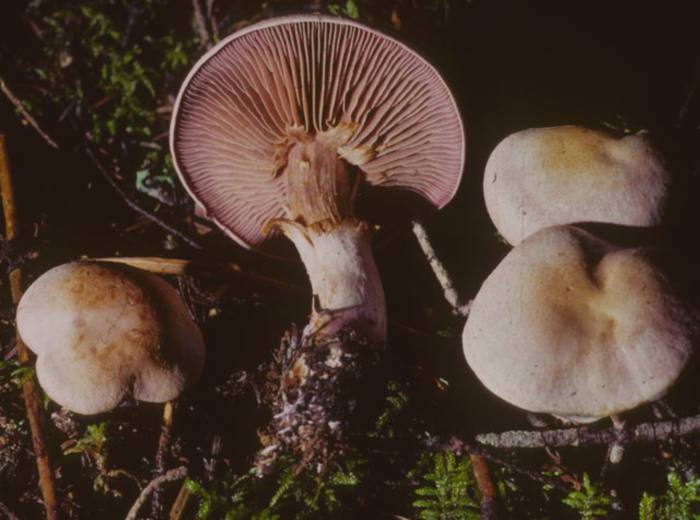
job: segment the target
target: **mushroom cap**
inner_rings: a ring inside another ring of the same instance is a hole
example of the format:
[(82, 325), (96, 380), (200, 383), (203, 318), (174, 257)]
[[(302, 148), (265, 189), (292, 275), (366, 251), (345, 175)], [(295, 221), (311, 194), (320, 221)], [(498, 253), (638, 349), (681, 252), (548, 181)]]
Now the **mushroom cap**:
[(125, 266), (90, 262), (73, 262), (56, 267), (43, 274), (29, 287), (18, 304), (17, 325), (20, 337), (37, 356), (36, 369), (39, 382), (51, 399), (72, 411), (83, 414), (96, 414), (114, 409), (129, 392), (138, 400), (153, 402), (165, 402), (176, 398), (187, 385), (195, 381), (202, 371), (204, 359), (204, 341), (198, 328), (192, 320), (185, 305), (171, 286), (157, 276)]
[(499, 143), (492, 153), (486, 165), (483, 183), (486, 206), (494, 225), (508, 242), (515, 245), (534, 232), (549, 226), (570, 224), (580, 222), (596, 222), (634, 226), (652, 226), (660, 222), (668, 195), (670, 176), (659, 153), (643, 132), (618, 138), (603, 132), (576, 126), (554, 127), (529, 129), (512, 134)]
[(488, 389), (504, 400), (528, 411), (548, 413), (579, 422), (586, 422), (624, 411), (661, 397), (681, 374), (693, 351), (693, 342), (698, 339), (698, 314), (678, 296), (663, 273), (650, 259), (650, 251), (643, 249), (620, 249), (576, 227), (552, 227), (538, 232), (514, 247), (485, 281), (474, 300), (462, 337), (465, 357), (472, 370)]
[(352, 21), (318, 15), (298, 15), (267, 20), (237, 32), (222, 41), (199, 60), (186, 79), (175, 103), (170, 139), (176, 170), (190, 195), (223, 230), (245, 247), (257, 246), (264, 240), (263, 227), (270, 219), (285, 217), (286, 187), (282, 172), (290, 145), (319, 134), (332, 133), (340, 157), (361, 169), (370, 185), (410, 189), (440, 208), (451, 200), (459, 184), (464, 163), (464, 135), (459, 112), (450, 91), (435, 69), (415, 52), (387, 36)]

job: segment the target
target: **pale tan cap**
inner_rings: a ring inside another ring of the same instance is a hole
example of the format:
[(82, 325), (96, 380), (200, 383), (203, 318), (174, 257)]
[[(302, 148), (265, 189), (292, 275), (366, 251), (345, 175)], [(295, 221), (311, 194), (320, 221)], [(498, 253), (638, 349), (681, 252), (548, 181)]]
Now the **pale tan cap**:
[(484, 282), (474, 301), (462, 336), (464, 353), (471, 368), (486, 387), (501, 398), (525, 410), (552, 414), (583, 423), (627, 410), (661, 397), (677, 379), (688, 362), (698, 337), (698, 314), (680, 299), (661, 270), (650, 261), (649, 250), (617, 248), (576, 227), (552, 227), (538, 232), (514, 248)]
[(658, 224), (663, 216), (671, 178), (662, 158), (645, 133), (639, 133), (618, 138), (607, 133), (576, 126), (529, 129), (512, 134), (498, 144), (487, 162), (483, 183), (485, 202), (490, 216), (499, 233), (510, 243), (515, 245), (534, 232), (549, 226), (588, 222), (593, 222), (645, 227)]
[(55, 267), (42, 275), (30, 286), (19, 303), (17, 311), (18, 332), (25, 343), (37, 356), (36, 369), (39, 383), (51, 399), (77, 413), (94, 414), (114, 409), (129, 392), (139, 401), (164, 402), (174, 399), (201, 374), (204, 360), (204, 342), (201, 334), (174, 288), (155, 275), (124, 266), (86, 262), (74, 262)]

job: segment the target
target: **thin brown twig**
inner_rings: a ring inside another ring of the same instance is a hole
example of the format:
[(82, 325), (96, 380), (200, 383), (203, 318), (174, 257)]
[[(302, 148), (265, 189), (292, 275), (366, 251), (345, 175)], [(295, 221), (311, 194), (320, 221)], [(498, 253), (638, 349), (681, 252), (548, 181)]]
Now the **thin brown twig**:
[(58, 144), (43, 130), (35, 119), (24, 106), (22, 102), (12, 91), (7, 85), (5, 81), (0, 77), (0, 89), (7, 98), (15, 107), (20, 113), (24, 119), (42, 138), (45, 142), (55, 149), (59, 148)]
[(142, 491), (130, 509), (124, 520), (136, 520), (139, 512), (141, 508), (155, 489), (165, 483), (179, 480), (186, 477), (187, 473), (187, 469), (184, 465), (170, 470), (164, 474), (153, 479)]
[[(449, 442), (449, 449), (453, 450), (459, 454), (464, 452), (469, 455), (472, 466), (472, 471), (481, 495), (480, 512), (483, 520), (497, 520), (499, 516), (498, 492), (492, 478), (487, 462), (488, 455), (481, 450), (475, 448), (456, 437), (452, 437)], [(506, 464), (498, 462), (502, 465)]]
[(463, 453), (479, 455), (499, 466), (504, 468), (511, 472), (520, 474), (530, 479), (556, 488), (564, 492), (568, 492), (568, 487), (560, 480), (551, 478), (543, 475), (539, 472), (532, 471), (507, 461), (501, 457), (495, 454), (485, 446), (477, 446), (467, 443), (456, 437), (452, 437), (449, 442), (446, 448), (454, 451), (459, 454)]
[[(43, 415), (42, 396), (38, 388), (37, 378), (33, 375), (23, 383), (23, 393), (32, 436), (32, 441), (38, 469), (39, 483), (45, 507), (47, 520), (56, 520), (58, 516), (58, 502), (55, 489), (54, 477), (51, 466), (45, 439), (45, 424)], [(19, 220), (15, 200), (14, 191), (5, 142), (5, 137), (0, 134), (0, 189), (2, 193), (2, 202), (6, 234), (5, 238), (9, 241), (17, 238), (19, 234)], [(10, 289), (13, 303), (17, 305), (22, 295), (24, 287), (23, 274), (20, 268), (16, 268), (9, 272)], [(20, 337), (16, 334), (16, 344), (20, 363), (25, 366), (30, 366), (32, 362), (32, 355)]]
[(481, 502), (480, 506), (481, 514), (483, 520), (496, 520), (498, 517), (498, 493), (495, 485), (491, 477), (487, 462), (484, 456), (474, 453), (469, 454), (476, 482), (481, 495)]
[(85, 259), (101, 262), (107, 262), (120, 263), (151, 272), (166, 275), (190, 275), (214, 277), (218, 276), (222, 277), (241, 276), (286, 290), (293, 291), (301, 290), (301, 286), (249, 271), (245, 271), (240, 265), (230, 262), (202, 262), (185, 259), (154, 257), (101, 257), (99, 258), (89, 258)]
[[(159, 476), (163, 474), (167, 463), (167, 457), (171, 442), (173, 423), (174, 403), (171, 401), (165, 403), (163, 413), (161, 428), (155, 460), (155, 477)], [(162, 495), (159, 488), (154, 489), (151, 507), (151, 514), (154, 519), (160, 518), (163, 512)]]
[(110, 185), (130, 208), (160, 227), (191, 247), (198, 250), (203, 249), (203, 245), (194, 238), (179, 230), (159, 217), (144, 208), (132, 200), (121, 186), (107, 170), (102, 164), (90, 147), (86, 147), (86, 152), (91, 161), (102, 176)]
[(623, 444), (657, 442), (700, 433), (700, 415), (665, 421), (643, 423), (625, 430), (621, 433), (619, 429), (614, 427), (600, 430), (591, 430), (585, 427), (553, 430), (529, 431), (511, 431), (499, 433), (488, 433), (476, 435), (476, 441), (483, 445), (499, 448), (513, 449), (518, 448), (529, 449), (551, 447), (574, 447), (583, 446), (606, 445), (617, 442)]
[(169, 520), (181, 520), (182, 516), (187, 508), (191, 494), (187, 485), (186, 480), (182, 485), (174, 502), (171, 508), (169, 515)]

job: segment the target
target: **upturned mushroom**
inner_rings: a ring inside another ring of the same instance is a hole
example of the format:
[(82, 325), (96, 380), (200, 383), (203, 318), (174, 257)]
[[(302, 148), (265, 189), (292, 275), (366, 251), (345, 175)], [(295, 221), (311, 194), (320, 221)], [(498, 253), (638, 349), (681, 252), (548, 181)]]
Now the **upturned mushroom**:
[(306, 267), (316, 301), (309, 331), (319, 332), (333, 313), (335, 326), (324, 329), (329, 334), (350, 322), (377, 343), (384, 342), (386, 322), (382, 289), (371, 250), (371, 226), (356, 216), (353, 211), (358, 182), (366, 181), (376, 186), (399, 187), (415, 191), (440, 208), (452, 198), (461, 177), (464, 151), (462, 127), (456, 105), (445, 83), (430, 65), (407, 47), (384, 35), (353, 22), (321, 16), (293, 16), (263, 22), (233, 34), (205, 55), (190, 72), (178, 97), (171, 129), (171, 148), (181, 180), (201, 208), (230, 236), (245, 247), (259, 246), (271, 229), (279, 229), (295, 244)]
[(37, 356), (36, 369), (39, 383), (52, 400), (72, 411), (83, 414), (96, 414), (114, 409), (129, 393), (138, 400), (150, 402), (166, 402), (175, 398), (201, 374), (204, 358), (203, 338), (177, 293), (170, 285), (155, 275), (124, 266), (91, 262), (73, 262), (56, 267), (43, 274), (29, 287), (18, 304), (17, 325), (20, 337)]
[[(439, 208), (449, 202), (459, 185), (464, 161), (464, 137), (459, 113), (449, 89), (434, 68), (406, 46), (378, 32), (352, 21), (315, 15), (275, 18), (234, 33), (208, 52), (190, 72), (177, 99), (171, 129), (171, 147), (179, 176), (196, 203), (231, 237), (245, 247), (258, 247), (272, 230), (279, 230), (293, 242), (306, 268), (313, 293), (311, 316), (303, 335), (304, 349), (316, 345), (312, 355), (298, 354), (291, 380), (300, 385), (309, 379), (339, 379), (326, 373), (351, 364), (352, 343), (367, 343), (369, 352), (386, 342), (386, 313), (384, 295), (371, 244), (373, 226), (354, 212), (359, 183), (414, 191)], [(319, 355), (320, 344), (326, 344), (327, 355)]]
[(643, 248), (627, 249), (617, 247), (575, 227), (552, 227), (538, 232), (513, 248), (485, 281), (474, 300), (462, 337), (465, 357), (472, 370), (488, 389), (504, 400), (527, 411), (551, 414), (573, 422), (588, 422), (623, 412), (663, 396), (682, 373), (692, 355), (700, 330), (698, 312), (679, 295), (663, 272), (652, 259), (652, 251)]
[(483, 181), (484, 194), (487, 210), (498, 231), (510, 243), (515, 245), (534, 232), (549, 226), (593, 222), (645, 227), (656, 225), (661, 222), (668, 197), (671, 176), (661, 156), (644, 131), (619, 138), (607, 133), (576, 126), (555, 127), (530, 129), (514, 133), (499, 143), (488, 160)]

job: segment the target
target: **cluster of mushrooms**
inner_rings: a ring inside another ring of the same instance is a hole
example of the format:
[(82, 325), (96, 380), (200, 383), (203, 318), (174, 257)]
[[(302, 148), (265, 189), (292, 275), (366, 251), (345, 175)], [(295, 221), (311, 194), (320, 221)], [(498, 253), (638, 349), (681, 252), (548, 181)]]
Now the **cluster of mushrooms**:
[(611, 243), (573, 224), (596, 223), (644, 228), (662, 223), (672, 178), (659, 152), (644, 132), (620, 137), (582, 127), (564, 126), (525, 130), (509, 136), (496, 147), (487, 162), (483, 183), (488, 212), (500, 234), (514, 247), (484, 282), (472, 304), (462, 337), (464, 353), (471, 368), (486, 387), (501, 398), (527, 411), (554, 415), (568, 422), (587, 423), (609, 416), (616, 422), (617, 414), (662, 397), (677, 380), (689, 363), (700, 332), (697, 309), (678, 290), (677, 279), (659, 263), (659, 252), (647, 247), (625, 247)]
[[(355, 201), (366, 185), (411, 190), (440, 209), (452, 199), (459, 185), (464, 164), (465, 141), (459, 112), (448, 87), (430, 64), (399, 42), (355, 22), (316, 14), (274, 19), (240, 30), (211, 49), (191, 70), (176, 101), (171, 129), (171, 148), (179, 177), (201, 212), (244, 248), (260, 248), (269, 236), (281, 233), (294, 244), (309, 276), (313, 296), (308, 324), (290, 346), (288, 373), (283, 377), (280, 402), (274, 414), (278, 436), (266, 449), (272, 453), (286, 443), (318, 442), (320, 432), (333, 436), (355, 404), (348, 393), (323, 399), (317, 391), (347, 381), (360, 384), (357, 365), (377, 358), (386, 341), (386, 310), (382, 285), (371, 247), (374, 225), (355, 213)], [(591, 421), (618, 413), (663, 395), (686, 367), (698, 335), (698, 315), (673, 289), (665, 273), (654, 264), (652, 251), (619, 247), (569, 224), (590, 221), (632, 226), (653, 226), (662, 218), (671, 177), (658, 153), (642, 133), (619, 138), (576, 126), (520, 131), (499, 144), (487, 164), (484, 181), (485, 198), (493, 223), (513, 248), (485, 282), (473, 302), (463, 334), (464, 355), (475, 374), (494, 394), (519, 407), (576, 421)], [(76, 412), (88, 414), (111, 410), (129, 393), (141, 401), (171, 401), (200, 375), (204, 361), (203, 337), (173, 287), (154, 275), (125, 266), (95, 262), (74, 262), (49, 270), (31, 286), (18, 306), (17, 321), (20, 337), (37, 355), (38, 380), (52, 400)]]

